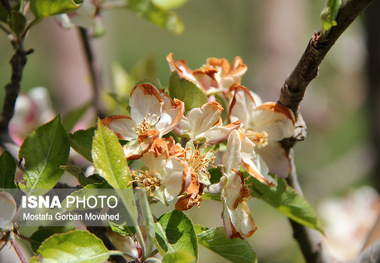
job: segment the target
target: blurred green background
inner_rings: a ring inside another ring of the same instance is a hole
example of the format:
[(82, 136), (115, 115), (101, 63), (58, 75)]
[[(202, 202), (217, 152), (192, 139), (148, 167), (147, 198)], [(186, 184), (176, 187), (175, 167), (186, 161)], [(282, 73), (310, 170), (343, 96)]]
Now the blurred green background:
[[(104, 36), (93, 41), (96, 59), (102, 74), (102, 86), (109, 91), (113, 91), (112, 67), (116, 61), (129, 73), (145, 57), (155, 60), (156, 66), (151, 68), (163, 86), (167, 85), (170, 72), (165, 58), (171, 51), (175, 60), (185, 59), (192, 70), (204, 65), (208, 57), (226, 58), (230, 61), (240, 55), (249, 68), (241, 83), (262, 96), (263, 101), (277, 101), (282, 84), (296, 64), (313, 33), (320, 28), (320, 13), (326, 1), (285, 0), (281, 1), (215, 0), (189, 0), (185, 5), (176, 10), (185, 25), (183, 34), (175, 35), (154, 25), (126, 9), (110, 10), (102, 14), (106, 32)], [(367, 93), (365, 73), (366, 37), (363, 23), (359, 19), (341, 37), (321, 65), (319, 77), (312, 82), (301, 105), (301, 111), (308, 128), (307, 140), (295, 146), (295, 157), (299, 179), (306, 197), (321, 216), (327, 227), (331, 218), (323, 210), (324, 204), (333, 198), (344, 198), (360, 186), (374, 184), (372, 169), (374, 159), (373, 148), (368, 135), (368, 110), (366, 99)], [(77, 29), (65, 30), (60, 28), (53, 18), (48, 18), (31, 30), (25, 49), (32, 48), (36, 51), (29, 56), (22, 82), (22, 92), (37, 86), (47, 87), (51, 92), (55, 110), (64, 114), (91, 100), (91, 89)], [(286, 218), (274, 209), (261, 201), (253, 199), (249, 202), (258, 230), (249, 240), (257, 254), (259, 261), (269, 263), (304, 262), (298, 246), (292, 237), (292, 231)], [(222, 205), (206, 199), (199, 209), (194, 208), (188, 213), (195, 223), (201, 223), (209, 227), (222, 226)], [(4, 33), (0, 32), (0, 87), (4, 87), (10, 78), (10, 67), (8, 63), (13, 51)], [(222, 258), (200, 247), (200, 262), (227, 262)], [(378, 210), (378, 200), (374, 193), (374, 207), (366, 229), (370, 228)], [(364, 242), (366, 231), (355, 239)], [(4, 94), (1, 88), (0, 103), (2, 106)], [(335, 239), (330, 232), (326, 231), (327, 238)], [(92, 118), (87, 125), (93, 125)], [(355, 206), (354, 201), (347, 206)]]

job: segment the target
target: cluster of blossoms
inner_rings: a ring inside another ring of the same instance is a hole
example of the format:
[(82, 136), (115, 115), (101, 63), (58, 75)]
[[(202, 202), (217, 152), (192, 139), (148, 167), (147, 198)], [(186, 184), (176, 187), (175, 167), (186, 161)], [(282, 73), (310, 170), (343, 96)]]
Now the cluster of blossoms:
[[(119, 139), (128, 141), (123, 147), (127, 160), (141, 160), (142, 166), (132, 171), (134, 182), (137, 187), (149, 190), (152, 197), (164, 203), (177, 199), (175, 209), (183, 211), (200, 205), (204, 191), (219, 193), (223, 204), (223, 212), (222, 216), (226, 232), (230, 238), (251, 236), (256, 228), (247, 203), (250, 193), (243, 176), (243, 169), (261, 182), (270, 186), (276, 186), (276, 182), (268, 173), (286, 176), (289, 171), (289, 161), (280, 141), (293, 135), (295, 122), (293, 114), (288, 108), (276, 103), (261, 103), (259, 97), (240, 84), (247, 67), (238, 56), (230, 66), (226, 59), (209, 58), (205, 66), (192, 71), (183, 60), (175, 62), (170, 53), (167, 58), (172, 72), (177, 72), (179, 77), (194, 84), (207, 95), (209, 102), (186, 112), (184, 102), (175, 98), (171, 98), (168, 93), (148, 83), (136, 85), (130, 94), (130, 116), (120, 115), (111, 116), (102, 120), (103, 124), (115, 132)], [(209, 168), (219, 167), (222, 175), (219, 183), (211, 185)], [(221, 99), (228, 105), (228, 119), (222, 120), (223, 107), (217, 101)], [(218, 158), (216, 151), (225, 148), (222, 158)], [(227, 147), (219, 147), (223, 143)]]

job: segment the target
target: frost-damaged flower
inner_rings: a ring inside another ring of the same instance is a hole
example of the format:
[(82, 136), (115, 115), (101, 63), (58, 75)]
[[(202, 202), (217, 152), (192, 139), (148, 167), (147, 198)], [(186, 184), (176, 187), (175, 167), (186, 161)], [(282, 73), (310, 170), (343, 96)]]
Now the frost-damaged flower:
[(181, 194), (186, 190), (190, 183), (191, 177), (190, 170), (187, 164), (181, 161), (174, 156), (169, 156), (168, 144), (166, 140), (157, 138), (148, 152), (144, 153), (142, 157), (142, 161), (146, 169), (132, 172), (134, 180), (139, 186), (150, 191), (152, 195), (165, 204)]
[(227, 92), (231, 86), (236, 85), (240, 85), (242, 76), (244, 75), (247, 70), (247, 66), (245, 65), (240, 57), (235, 57), (231, 65), (229, 63), (226, 59), (212, 58), (207, 59), (207, 63), (202, 67), (193, 71), (189, 68), (187, 64), (184, 60), (180, 60), (176, 62), (174, 60), (171, 53), (167, 56), (167, 60), (172, 71), (177, 71), (180, 77), (184, 78), (194, 83), (199, 87), (205, 90), (207, 95), (219, 93), (223, 94)]
[(250, 237), (255, 232), (257, 228), (251, 215), (246, 199), (250, 197), (250, 193), (248, 189), (244, 184), (243, 174), (238, 171), (241, 160), (241, 148), (240, 135), (238, 131), (233, 131), (228, 138), (227, 147), (227, 151), (224, 160), (223, 178), (221, 178), (222, 190), (221, 195), (223, 203), (223, 211), (222, 216), (226, 233), (230, 238), (234, 238), (238, 237), (243, 239), (243, 237)]
[(235, 129), (239, 128), (240, 123), (239, 119), (229, 125), (222, 126), (221, 115), (223, 108), (219, 103), (215, 102), (209, 102), (198, 108), (194, 108), (190, 110), (186, 117), (184, 115), (176, 129), (178, 133), (194, 141), (205, 142), (208, 144), (213, 144), (227, 139), (231, 131)]
[(167, 93), (162, 94), (151, 84), (146, 83), (135, 86), (132, 90), (129, 103), (131, 110), (131, 117), (123, 115), (116, 115), (108, 117), (102, 120), (103, 124), (115, 132), (119, 138), (130, 142), (124, 146), (124, 153), (128, 159), (137, 159), (141, 157), (144, 152), (148, 151), (150, 146), (156, 138), (160, 138), (164, 135), (171, 131), (176, 127), (180, 120), (184, 110), (184, 105), (182, 101), (176, 99), (172, 100)]
[(292, 136), (294, 132), (295, 119), (291, 110), (284, 106), (279, 104), (270, 102), (256, 106), (255, 101), (250, 91), (242, 86), (234, 88), (232, 101), (231, 101), (229, 113), (231, 121), (241, 120), (241, 134), (240, 138), (242, 145), (242, 165), (248, 172), (259, 180), (269, 185), (274, 185), (275, 183), (271, 177), (267, 175), (269, 171), (282, 177), (287, 176), (290, 168), (289, 160), (280, 142), (281, 140)]
[(181, 145), (177, 144), (171, 147), (170, 154), (176, 157), (187, 164), (190, 170), (191, 176), (191, 182), (186, 191), (186, 195), (181, 197), (177, 202), (175, 206), (176, 210), (182, 211), (187, 210), (191, 208), (195, 205), (199, 207), (202, 200), (201, 196), (202, 196), (205, 185), (210, 185), (210, 180), (209, 182), (210, 175), (208, 171), (209, 167), (214, 164), (215, 158), (213, 154), (211, 149), (207, 149), (204, 144), (202, 147), (194, 147), (193, 141), (189, 141), (186, 145), (186, 148), (181, 147)]

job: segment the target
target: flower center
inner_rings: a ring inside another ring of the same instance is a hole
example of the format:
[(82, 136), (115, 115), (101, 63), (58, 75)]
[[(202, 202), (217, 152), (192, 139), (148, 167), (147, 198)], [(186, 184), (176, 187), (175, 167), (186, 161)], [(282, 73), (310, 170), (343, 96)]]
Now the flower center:
[(207, 171), (209, 166), (214, 164), (215, 162), (216, 157), (213, 155), (211, 150), (205, 151), (202, 149), (207, 147), (203, 146), (202, 147), (194, 149), (190, 148), (185, 149), (185, 156), (187, 163), (188, 161), (189, 166), (193, 168), (195, 172), (196, 172), (200, 171), (204, 173), (208, 173)]
[(140, 187), (145, 188), (145, 189), (149, 189), (151, 197), (152, 195), (153, 197), (153, 191), (159, 188), (160, 184), (159, 173), (154, 171), (151, 171), (151, 172), (139, 170), (140, 171), (133, 171), (131, 176), (135, 177), (133, 181), (137, 183), (139, 188)]
[(268, 144), (268, 135), (265, 131), (263, 132), (256, 132), (252, 130), (247, 130), (245, 133), (247, 137), (259, 147), (259, 148), (264, 147)]
[(141, 135), (147, 134), (150, 129), (151, 131), (152, 126), (156, 125), (158, 123), (159, 119), (157, 115), (148, 113), (146, 117), (144, 118), (142, 122), (137, 124), (135, 128), (132, 128), (132, 129), (138, 136)]

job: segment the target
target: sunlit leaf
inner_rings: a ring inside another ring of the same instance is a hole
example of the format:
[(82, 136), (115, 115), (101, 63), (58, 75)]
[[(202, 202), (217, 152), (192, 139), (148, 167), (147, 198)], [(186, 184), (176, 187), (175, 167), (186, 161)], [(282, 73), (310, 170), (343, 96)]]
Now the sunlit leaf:
[(55, 234), (46, 239), (39, 247), (37, 251), (37, 256), (33, 257), (30, 262), (32, 263), (41, 262), (55, 262), (59, 263), (68, 262), (95, 263), (102, 263), (106, 261), (109, 256), (116, 253), (108, 250), (104, 245), (102, 241), (93, 234), (92, 234), (87, 231), (76, 230), (62, 234)]
[(38, 128), (27, 137), (21, 147), (19, 154), (19, 158), (25, 159), (25, 172), (24, 176), (25, 184), (20, 183), (20, 188), (26, 193), (30, 194), (36, 189), (46, 189), (46, 192), (53, 187), (58, 182), (64, 171), (60, 167), (61, 165), (65, 165), (68, 159), (70, 150), (69, 141), (67, 134), (61, 123), (61, 118), (58, 116), (48, 123)]
[(155, 245), (157, 249), (161, 255), (162, 256), (169, 252), (174, 252), (174, 249), (169, 242), (166, 236), (165, 230), (163, 228), (159, 222), (157, 222), (153, 225), (155, 225), (155, 233), (156, 231), (155, 238)]
[(322, 28), (323, 32), (329, 31), (332, 27), (337, 25), (336, 21), (335, 20), (342, 4), (342, 0), (327, 0), (326, 4), (321, 13), (321, 18)]
[(0, 188), (6, 189), (15, 188), (16, 188), (15, 179), (15, 175), (17, 167), (17, 165), (14, 159), (11, 154), (5, 151), (1, 154), (0, 159)]
[(79, 130), (73, 133), (74, 134), (69, 134), (70, 144), (73, 149), (84, 157), (89, 161), (92, 162), (92, 158), (91, 154), (93, 137), (94, 136), (95, 128), (90, 128), (86, 130)]
[(73, 227), (44, 227), (39, 229), (30, 236), (30, 244), (31, 246), (33, 251), (36, 252), (40, 246), (43, 241), (49, 237), (57, 233), (62, 233), (73, 230)]
[(197, 236), (199, 244), (207, 248), (223, 257), (232, 262), (241, 263), (253, 263), (257, 262), (256, 254), (250, 245), (247, 240), (243, 240), (239, 238), (230, 239), (226, 234), (223, 227), (213, 228), (204, 231), (204, 227), (197, 227)]
[(264, 184), (260, 182), (252, 176), (247, 176), (246, 183), (250, 190), (251, 196), (262, 199), (271, 205), (291, 219), (299, 223), (304, 225), (315, 229), (323, 233), (322, 226), (315, 212), (311, 206), (304, 197), (299, 194), (292, 188), (286, 183), (285, 179), (276, 178), (277, 183), (277, 187), (271, 187)]
[(30, 0), (30, 7), (32, 11), (36, 18), (42, 18), (54, 15), (72, 12), (79, 8), (84, 0)]
[(171, 246), (175, 251), (185, 250), (195, 257), (197, 258), (198, 254), (198, 247), (197, 240), (194, 228), (192, 223), (190, 219), (182, 212), (174, 210), (174, 211), (165, 214), (159, 218), (159, 222), (165, 231), (165, 235)]
[(177, 34), (182, 33), (183, 29), (183, 25), (181, 20), (179, 19), (178, 15), (172, 12), (154, 4), (152, 0), (129, 0), (127, 7), (131, 10), (135, 12), (156, 25), (165, 28), (170, 31)]
[(176, 98), (184, 102), (186, 111), (188, 111), (194, 108), (200, 107), (204, 104), (208, 102), (207, 94), (193, 83), (185, 79), (180, 77), (176, 71), (172, 71), (169, 82), (169, 93), (172, 98)]
[(181, 251), (177, 251), (169, 253), (168, 253), (163, 257), (162, 262), (163, 263), (195, 263), (196, 261), (196, 257), (187, 251), (183, 250), (179, 250)]
[(92, 158), (96, 169), (100, 176), (104, 178), (108, 183), (111, 186), (117, 191), (136, 226), (138, 217), (136, 205), (132, 190), (130, 191), (118, 191), (118, 189), (132, 189), (132, 184), (130, 183), (132, 179), (124, 153), (122, 147), (119, 142), (117, 137), (114, 132), (105, 127), (99, 119), (98, 126), (93, 139), (92, 150)]

